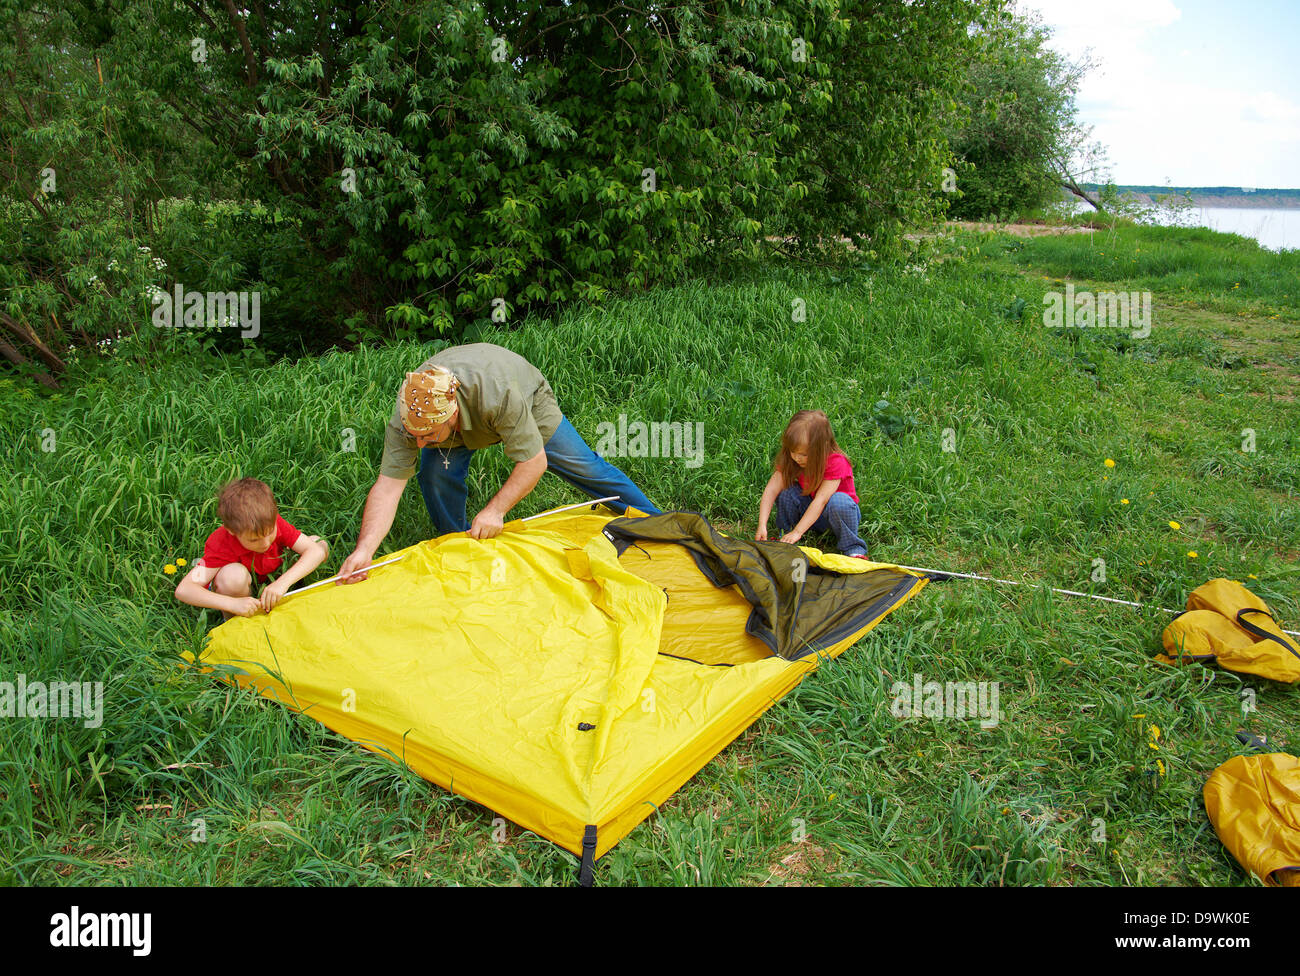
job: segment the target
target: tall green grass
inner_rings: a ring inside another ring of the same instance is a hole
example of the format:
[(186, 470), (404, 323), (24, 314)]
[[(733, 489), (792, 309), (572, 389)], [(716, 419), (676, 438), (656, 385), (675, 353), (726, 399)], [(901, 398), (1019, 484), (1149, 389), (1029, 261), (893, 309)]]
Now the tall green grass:
[(1162, 303), (1187, 302), (1238, 314), (1288, 317), (1292, 322), (1300, 311), (1300, 286), (1297, 282), (1297, 251), (1270, 251), (1251, 238), (1199, 228), (1157, 227), (1120, 222), (1108, 228), (1089, 229), (1084, 232), (1022, 239), (996, 235), (973, 235), (975, 251), (988, 258), (1049, 275), (1101, 282), (1126, 281), (1132, 289), (1151, 290)]
[[(593, 445), (601, 421), (702, 421), (706, 462), (629, 457), (617, 461), (660, 507), (699, 511), (733, 532), (750, 533), (782, 426), (801, 407), (824, 408), (854, 469), (874, 559), (1014, 577), (1179, 608), (1193, 586), (1220, 574), (1246, 581), (1293, 630), (1299, 618), (1299, 409), (1284, 374), (1255, 361), (1234, 365), (1220, 338), (1189, 323), (1158, 325), (1148, 340), (1054, 333), (1041, 325), (1042, 296), (1055, 277), (1175, 285), (1196, 300), (1264, 318), (1295, 337), (1294, 297), (1272, 284), (1270, 259), (1194, 231), (1131, 238), (1188, 254), (1215, 251), (1220, 269), (1210, 281), (1147, 258), (1131, 279), (1076, 240), (962, 239), (928, 268), (806, 272), (771, 266), (510, 327), (484, 326), (463, 341), (494, 341), (520, 352), (548, 375), (566, 414)], [(205, 619), (175, 602), (164, 564), (196, 559), (215, 522), (214, 488), (239, 474), (267, 480), (289, 521), (332, 542), (329, 572), (351, 551), (398, 381), (437, 346), (407, 344), (273, 364), (182, 357), (159, 368), (120, 357), (87, 364), (59, 397), (26, 396), (0, 385), (8, 474), (0, 485), (0, 678), (104, 681), (105, 724), (93, 730), (71, 720), (0, 720), (0, 881), (48, 884), (569, 884), (572, 857), (496, 817), (272, 703), (241, 694), (181, 666), (180, 653), (202, 647)], [(1240, 884), (1248, 881), (1209, 829), (1199, 797), (1206, 772), (1240, 750), (1232, 734), (1243, 724), (1271, 734), (1283, 749), (1300, 710), (1297, 690), (1201, 667), (1175, 671), (1152, 663), (1165, 615), (986, 583), (936, 583), (767, 714), (599, 863), (602, 881), (619, 884)], [(991, 730), (972, 722), (893, 718), (890, 685), (920, 672), (928, 680), (999, 681), (1005, 720)], [(409, 484), (386, 548), (408, 546), (431, 531), (416, 484)], [(479, 453), (471, 472), (471, 513), (492, 495), (510, 469), (498, 448)], [(580, 500), (562, 481), (546, 476), (515, 516)], [(916, 421), (898, 440), (884, 435), (872, 409), (883, 398)], [(1255, 282), (1258, 310), (1221, 293), (1229, 278)], [(1148, 726), (1160, 727), (1165, 775), (1153, 774)], [(1256, 687), (1260, 710), (1242, 719), (1239, 691)], [(1255, 430), (1255, 452), (1242, 452), (1242, 429)]]

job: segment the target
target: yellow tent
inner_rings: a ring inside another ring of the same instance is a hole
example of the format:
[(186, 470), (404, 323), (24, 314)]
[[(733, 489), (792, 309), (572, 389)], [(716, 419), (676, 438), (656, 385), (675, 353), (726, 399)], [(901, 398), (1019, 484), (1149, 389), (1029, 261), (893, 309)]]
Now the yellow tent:
[(1209, 818), (1222, 842), (1239, 862), (1267, 885), (1300, 887), (1300, 759), (1284, 752), (1258, 755), (1233, 757), (1215, 769), (1208, 778), (1202, 792)]
[(927, 578), (895, 567), (779, 543), (732, 540), (692, 513), (623, 518), (585, 508), (544, 516), (486, 542), (453, 533), (407, 548), (399, 562), (372, 571), (368, 580), (345, 586), (330, 585), (287, 598), (269, 614), (232, 619), (214, 630), (200, 662), (372, 749), (390, 753), (426, 779), (475, 801), (582, 857), (583, 882), (590, 883), (592, 861), (607, 851), (826, 657), (839, 655), (925, 585)]

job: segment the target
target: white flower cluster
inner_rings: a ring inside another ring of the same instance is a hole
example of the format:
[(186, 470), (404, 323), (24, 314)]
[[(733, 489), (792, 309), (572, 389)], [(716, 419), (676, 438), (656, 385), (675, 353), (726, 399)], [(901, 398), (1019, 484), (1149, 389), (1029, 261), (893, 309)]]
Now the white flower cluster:
[(100, 340), (97, 344), (97, 348), (102, 352), (113, 352), (112, 345), (121, 339), (122, 333), (118, 330), (115, 336), (107, 337)]
[[(163, 259), (156, 257), (151, 257), (150, 262), (154, 270), (159, 272), (164, 271), (167, 267), (167, 263)], [(115, 259), (111, 259), (107, 265), (107, 271), (112, 272), (118, 270), (119, 262)], [(151, 249), (146, 246), (138, 246), (137, 251), (142, 254), (147, 255), (151, 255)], [(87, 285), (93, 285), (101, 279), (96, 275), (92, 275), (88, 280)]]
[[(167, 267), (166, 263), (162, 258), (150, 258), (155, 269), (161, 271)], [(137, 250), (142, 253), (147, 254), (151, 254), (151, 249), (146, 246), (138, 246)]]

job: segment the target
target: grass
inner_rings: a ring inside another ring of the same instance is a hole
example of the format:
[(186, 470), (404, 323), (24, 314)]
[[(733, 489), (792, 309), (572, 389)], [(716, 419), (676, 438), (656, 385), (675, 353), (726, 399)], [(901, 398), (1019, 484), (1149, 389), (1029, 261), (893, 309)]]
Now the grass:
[[(1292, 630), (1300, 619), (1300, 458), (1295, 390), (1300, 257), (1264, 253), (1211, 231), (1124, 227), (1111, 232), (1023, 240), (968, 233), (940, 243), (934, 261), (908, 270), (804, 271), (768, 266), (465, 337), (507, 344), (543, 369), (573, 424), (593, 443), (602, 420), (704, 422), (705, 465), (645, 457), (617, 461), (659, 506), (700, 511), (729, 530), (753, 535), (758, 499), (781, 428), (797, 408), (824, 408), (853, 463), (874, 559), (1031, 580), (1174, 608), (1212, 576), (1243, 579)], [(268, 480), (289, 520), (332, 541), (326, 575), (351, 551), (397, 380), (434, 347), (409, 344), (272, 364), (178, 356), (159, 366), (134, 360), (130, 349), (82, 366), (64, 394), (45, 398), (0, 382), (0, 429), (11, 463), (0, 489), (0, 679), (103, 681), (106, 713), (98, 730), (70, 720), (0, 720), (0, 881), (10, 884), (570, 884), (572, 856), (306, 719), (181, 668), (179, 654), (202, 647), (205, 621), (173, 599), (163, 564), (196, 557), (215, 522), (214, 488), (237, 474)], [(1285, 749), (1300, 710), (1298, 689), (1205, 668), (1168, 669), (1152, 662), (1166, 616), (1019, 588), (955, 582), (933, 585), (772, 709), (598, 864), (607, 884), (1252, 884), (1214, 836), (1199, 795), (1208, 772), (1241, 749), (1233, 735), (1244, 723)], [(1041, 324), (1042, 295), (1064, 281), (1152, 290), (1156, 325), (1145, 341), (1104, 330), (1052, 332)], [(919, 673), (927, 680), (999, 681), (1001, 724), (892, 717), (890, 686)], [(428, 519), (411, 484), (385, 547), (392, 550), (426, 537)], [(471, 512), (509, 473), (495, 448), (477, 456), (471, 474)], [(545, 478), (515, 516), (579, 500), (559, 479)], [(883, 435), (871, 408), (884, 398), (917, 422), (895, 440)], [(1148, 726), (1159, 726), (1165, 775), (1154, 774)], [(1255, 687), (1259, 710), (1242, 721), (1240, 690)]]

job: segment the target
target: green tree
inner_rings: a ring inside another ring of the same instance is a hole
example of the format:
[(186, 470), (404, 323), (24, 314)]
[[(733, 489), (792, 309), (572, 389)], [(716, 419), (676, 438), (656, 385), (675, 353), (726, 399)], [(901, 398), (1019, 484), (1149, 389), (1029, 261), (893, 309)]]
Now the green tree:
[[(121, 5), (51, 0), (32, 5), (0, 0), (0, 64), (14, 64), (3, 107), (0, 147), (14, 163), (0, 221), (6, 314), (54, 350), (83, 331), (134, 329), (147, 320), (144, 296), (152, 286), (263, 292), (263, 342), (276, 350), (388, 336), (452, 336), (476, 318), (503, 318), (682, 279), (731, 258), (781, 249), (806, 255), (844, 237), (884, 258), (900, 253), (904, 231), (932, 217), (960, 66), (975, 49), (971, 26), (983, 23), (1001, 0), (764, 0), (634, 4), (580, 0), (402, 0), (381, 4), (326, 3), (319, 0), (143, 0)], [(131, 279), (105, 281), (104, 269), (134, 254), (162, 256), (168, 266), (160, 282), (155, 259), (135, 260)], [(56, 195), (42, 195), (35, 178), (48, 165), (63, 175)]]
[(978, 33), (978, 55), (971, 61), (963, 101), (970, 115), (951, 132), (951, 147), (959, 162), (957, 185), (959, 192), (950, 209), (950, 216), (965, 219), (1001, 219), (1033, 213), (1059, 197), (1063, 186), (1099, 207), (1099, 203), (1079, 186), (1104, 164), (1104, 156), (1090, 140), (1090, 130), (1079, 126), (1075, 100), (1079, 84), (1093, 65), (1087, 55), (1074, 62), (1048, 46), (1051, 34), (1037, 15), (1007, 12)]

